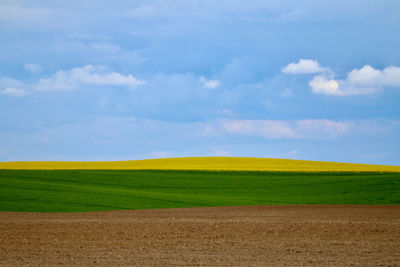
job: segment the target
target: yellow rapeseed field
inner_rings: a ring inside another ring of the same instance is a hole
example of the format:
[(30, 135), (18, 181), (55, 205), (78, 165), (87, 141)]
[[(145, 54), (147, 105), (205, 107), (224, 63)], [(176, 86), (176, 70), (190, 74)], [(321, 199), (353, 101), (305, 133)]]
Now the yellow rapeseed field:
[(400, 172), (400, 166), (377, 165), (359, 164), (331, 162), (297, 160), (266, 158), (226, 157), (186, 157), (184, 158), (176, 158), (154, 159), (126, 161), (83, 162), (65, 161), (50, 161), (42, 162), (38, 161), (20, 162), (0, 162), (0, 169), (30, 169), (35, 170), (78, 169), (129, 170), (151, 169), (154, 170), (220, 170), (237, 171), (241, 170), (246, 171), (286, 171), (290, 172), (295, 171), (304, 172), (343, 172), (347, 171), (354, 172)]

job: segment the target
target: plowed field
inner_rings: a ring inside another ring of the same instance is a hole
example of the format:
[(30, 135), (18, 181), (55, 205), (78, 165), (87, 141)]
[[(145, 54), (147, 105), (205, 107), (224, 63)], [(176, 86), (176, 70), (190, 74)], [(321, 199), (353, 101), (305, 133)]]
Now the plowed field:
[(392, 266), (400, 265), (400, 206), (264, 206), (201, 208), (73, 213), (26, 213), (0, 212), (0, 265), (52, 265), (56, 264), (79, 265), (222, 265), (228, 266), (281, 265), (346, 265), (375, 266), (379, 265)]

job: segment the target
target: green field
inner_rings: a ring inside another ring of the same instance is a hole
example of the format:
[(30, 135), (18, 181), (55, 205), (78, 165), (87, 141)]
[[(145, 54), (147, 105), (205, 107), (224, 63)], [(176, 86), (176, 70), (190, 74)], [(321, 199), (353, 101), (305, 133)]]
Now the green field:
[(193, 207), (216, 206), (283, 204), (400, 204), (400, 173), (326, 173), (262, 172), (235, 172), (138, 170), (119, 171), (115, 170), (0, 170), (0, 211), (9, 211), (75, 212), (80, 211), (88, 211)]

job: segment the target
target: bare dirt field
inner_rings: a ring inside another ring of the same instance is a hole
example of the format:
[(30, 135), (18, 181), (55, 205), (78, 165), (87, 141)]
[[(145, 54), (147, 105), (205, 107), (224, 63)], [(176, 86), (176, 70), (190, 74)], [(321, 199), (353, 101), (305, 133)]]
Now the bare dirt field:
[(0, 265), (55, 265), (59, 264), (74, 265), (208, 265), (242, 266), (267, 265), (320, 265), (400, 266), (400, 206), (261, 206), (175, 209), (74, 213), (20, 213), (4, 212), (0, 213)]

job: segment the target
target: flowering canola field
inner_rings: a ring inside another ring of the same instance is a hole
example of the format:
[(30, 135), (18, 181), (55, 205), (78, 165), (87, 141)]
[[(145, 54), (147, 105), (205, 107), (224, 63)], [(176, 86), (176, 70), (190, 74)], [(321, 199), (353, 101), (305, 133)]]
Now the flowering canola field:
[(184, 158), (148, 159), (144, 160), (120, 161), (102, 161), (86, 162), (64, 161), (43, 161), (9, 162), (0, 162), (0, 169), (49, 170), (182, 170), (243, 171), (266, 171), (289, 172), (400, 172), (400, 166), (378, 165), (329, 162), (267, 158), (231, 157), (186, 157)]

